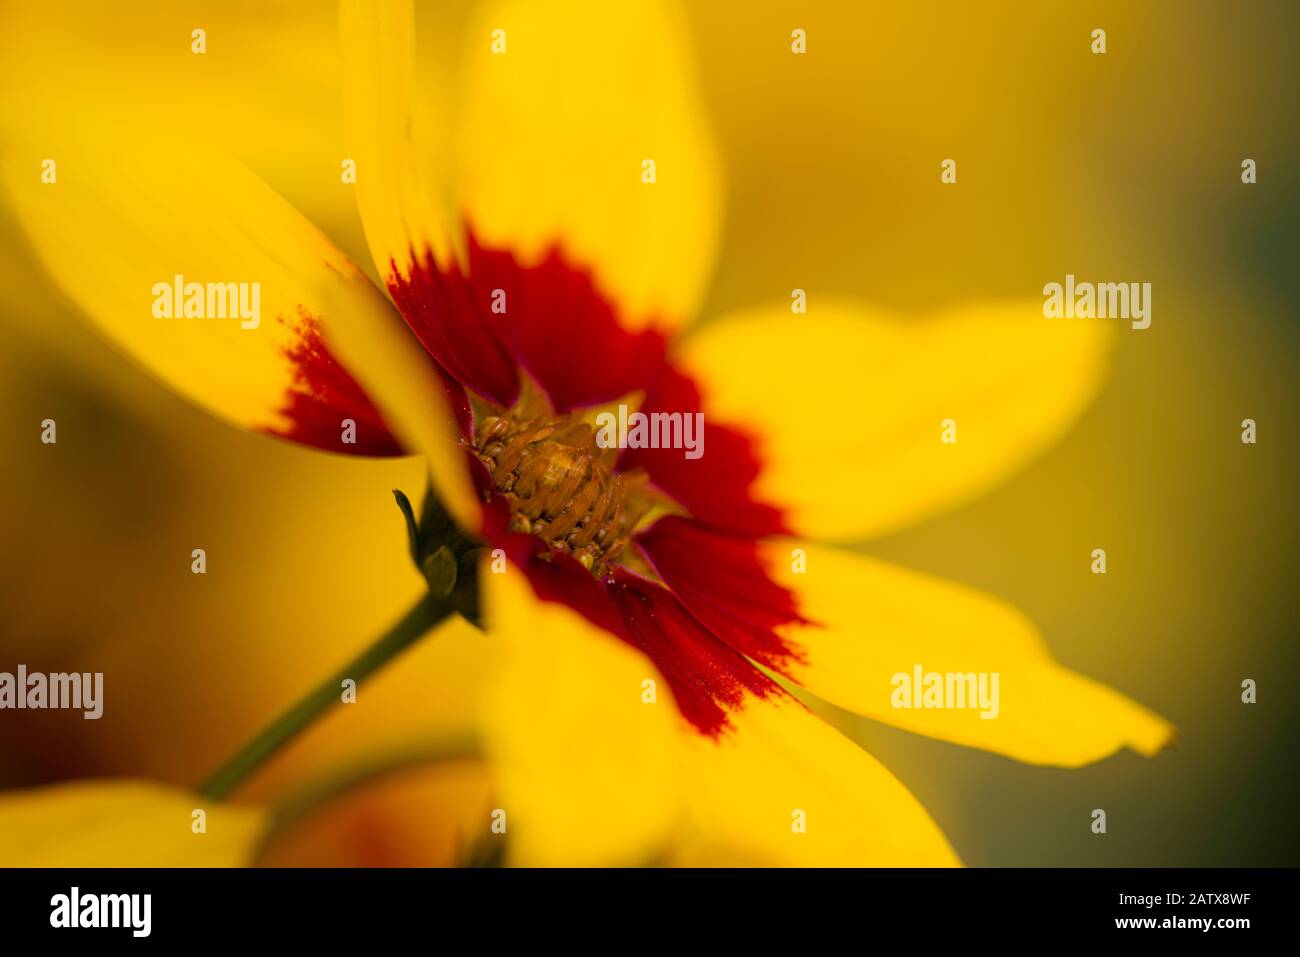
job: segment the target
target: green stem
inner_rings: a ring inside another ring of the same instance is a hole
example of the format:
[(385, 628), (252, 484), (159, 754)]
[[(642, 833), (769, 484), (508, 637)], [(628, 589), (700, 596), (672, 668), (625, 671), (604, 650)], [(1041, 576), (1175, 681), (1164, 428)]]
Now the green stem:
[(207, 779), (199, 788), (199, 793), (212, 798), (224, 798), (267, 760), (331, 707), (341, 701), (341, 687), (344, 680), (353, 679), (358, 684), (410, 646), (454, 611), (450, 604), (426, 593), (419, 602), (385, 634), (344, 667), (323, 682), (269, 725)]

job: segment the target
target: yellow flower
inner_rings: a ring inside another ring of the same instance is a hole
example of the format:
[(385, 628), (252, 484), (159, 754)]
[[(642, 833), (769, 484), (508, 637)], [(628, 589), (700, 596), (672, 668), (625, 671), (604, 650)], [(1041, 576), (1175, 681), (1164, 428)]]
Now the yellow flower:
[[(678, 337), (700, 308), (720, 233), (722, 181), (675, 7), (651, 3), (483, 6), (470, 25), (451, 138), (426, 152), (413, 119), (413, 14), (409, 4), (344, 3), (341, 17), (350, 151), (339, 176), (355, 192), (373, 260), (390, 298), (286, 202), (218, 150), (178, 143), (157, 124), (92, 116), (44, 152), (60, 157), (58, 184), (42, 183), (35, 151), (7, 151), (2, 172), (20, 219), (54, 279), (113, 339), (182, 394), (240, 425), (338, 453), (426, 455), (438, 495), (461, 526), (497, 550), (477, 579), (499, 670), (481, 720), (513, 863), (719, 862), (899, 865), (957, 862), (931, 817), (886, 769), (798, 702), (774, 675), (853, 712), (923, 734), (1045, 765), (1077, 767), (1127, 746), (1150, 756), (1171, 738), (1171, 726), (1123, 696), (1055, 664), (1031, 622), (993, 597), (826, 546), (896, 529), (986, 490), (1054, 440), (1089, 402), (1103, 379), (1110, 339), (1099, 325), (1045, 323), (1036, 303), (986, 304), (910, 325), (851, 302), (751, 310)], [(679, 448), (608, 448), (597, 440), (598, 414), (618, 408), (704, 419), (702, 455)], [(895, 677), (944, 674), (997, 676), (997, 707), (914, 707)]]
[(206, 801), (183, 791), (152, 782), (125, 780), (83, 781), (0, 794), (0, 834), (4, 835), (3, 865), (8, 866), (46, 867), (232, 867), (249, 863), (267, 822), (263, 811)]

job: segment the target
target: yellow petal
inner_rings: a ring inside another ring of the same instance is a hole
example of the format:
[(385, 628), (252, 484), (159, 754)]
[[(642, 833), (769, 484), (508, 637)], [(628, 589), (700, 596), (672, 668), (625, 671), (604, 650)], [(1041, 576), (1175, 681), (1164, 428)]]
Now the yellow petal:
[[(776, 581), (796, 594), (800, 614), (815, 625), (788, 624), (775, 627), (797, 658), (781, 670), (826, 701), (895, 726), (956, 743), (986, 749), (1034, 764), (1076, 767), (1100, 759), (1125, 746), (1150, 757), (1171, 741), (1175, 729), (1166, 721), (1117, 692), (1055, 663), (1034, 625), (1017, 609), (973, 589), (832, 548), (797, 543), (807, 557), (803, 573), (793, 571), (792, 542), (765, 542), (763, 559)], [(919, 665), (924, 689), (927, 674), (974, 676), (985, 675), (986, 706), (972, 706), (967, 678), (959, 700), (956, 681), (942, 708), (894, 706), (917, 698), (910, 694)]]
[[(613, 4), (589, 0), (560, 4), (520, 1), (482, 5), (467, 31), (465, 101), (458, 115), (459, 197), (479, 244), (512, 250), (526, 266), (539, 262), (557, 243), (570, 262), (593, 271), (597, 288), (620, 307), (623, 321), (632, 329), (652, 322), (669, 326), (694, 314), (711, 268), (720, 225), (720, 178), (714, 146), (704, 117), (687, 40), (690, 31), (676, 6), (635, 0)], [(642, 182), (648, 175), (646, 161), (653, 162), (654, 183)]]
[(697, 845), (686, 860), (699, 864), (719, 860), (755, 864), (821, 866), (951, 866), (959, 863), (947, 840), (919, 802), (880, 763), (785, 694), (750, 700), (731, 716), (733, 727), (716, 740), (695, 734), (687, 738), (692, 778), (687, 800), (694, 837), (684, 847)]
[[(249, 865), (266, 822), (262, 810), (219, 803), (154, 782), (133, 780), (82, 781), (0, 794), (0, 864), (18, 867), (229, 867)], [(194, 833), (196, 809), (205, 812), (204, 833)]]
[[(358, 326), (382, 322), (391, 306), (345, 256), (267, 186), (218, 149), (186, 140), (185, 149), (167, 147), (175, 134), (119, 118), (111, 126), (96, 118), (78, 117), (78, 131), (46, 131), (38, 146), (19, 144), (5, 151), (0, 167), (3, 183), (39, 258), (59, 286), (105, 334), (177, 392), (241, 426), (288, 435), (335, 451), (399, 452), (384, 422), (353, 380), (322, 350), (318, 324), (324, 320)], [(203, 313), (225, 311), (228, 318), (184, 317), (192, 289)], [(54, 182), (42, 182), (44, 158), (54, 160)], [(347, 418), (356, 423), (355, 444), (345, 440)], [(233, 316), (236, 292), (247, 309)], [(177, 276), (182, 277), (181, 302), (174, 293)], [(228, 302), (213, 296), (219, 283)]]
[[(520, 570), (511, 565), (504, 574), (491, 574), (486, 563), (480, 576), (491, 641), (496, 642), (502, 668), (482, 714), (485, 748), (493, 763), (511, 863), (538, 866), (640, 865), (656, 858), (678, 816), (679, 719), (667, 685), (653, 665), (635, 649), (593, 625), (565, 605), (538, 601)], [(648, 686), (656, 689), (653, 704), (642, 700)]]
[[(743, 860), (782, 864), (938, 865), (955, 862), (946, 840), (907, 791), (874, 760), (811, 713), (705, 629), (667, 591), (631, 573), (620, 572), (607, 585), (627, 635), (654, 660), (674, 683), (680, 751), (671, 768), (680, 778), (685, 816), (663, 861), (698, 855), (700, 844), (709, 847), (708, 860), (720, 862)], [(635, 800), (646, 785), (637, 780), (625, 782)], [(711, 720), (706, 701), (723, 712), (721, 721)]]
[(356, 194), (367, 238), (381, 280), (387, 282), (394, 267), (404, 276), (411, 272), (412, 257), (432, 253), (439, 266), (446, 266), (460, 242), (448, 211), (439, 200), (439, 184), (448, 181), (446, 151), (429, 150), (417, 142), (413, 83), (415, 51), (413, 7), (409, 0), (380, 3), (346, 0), (339, 6), (344, 70), (345, 111), (351, 157), (356, 162)]
[[(295, 3), (274, 15), (252, 3), (207, 4), (200, 12), (182, 5), (91, 8), (80, 0), (51, 0), (31, 5), (6, 4), (0, 12), (0, 90), (39, 90), (41, 95), (5, 97), (0, 105), (0, 129), (39, 131), (70, 116), (120, 113), (127, 104), (157, 117), (201, 117), (204, 129), (240, 132), (231, 140), (241, 159), (319, 224), (353, 224), (356, 204), (350, 188), (340, 186), (340, 131), (338, 75), (338, 12), (330, 3)], [(194, 53), (192, 30), (205, 30), (206, 53)]]
[(460, 442), (462, 432), (438, 370), (395, 310), (385, 309), (362, 323), (347, 315), (328, 317), (322, 324), (334, 354), (347, 366), (409, 450), (423, 452), (429, 464), (433, 491), (460, 528), (475, 534), (482, 525), (481, 503), (471, 481), (468, 458)]
[(273, 838), (257, 858), (258, 867), (454, 867), (470, 863), (491, 850), (491, 780), (482, 762), (462, 761), (416, 767), (378, 776), (310, 810), (306, 816)]
[[(925, 322), (905, 323), (854, 305), (820, 302), (813, 298), (807, 315), (793, 315), (787, 306), (742, 313), (702, 329), (683, 345), (682, 362), (701, 384), (707, 421), (742, 424), (758, 435), (763, 470), (752, 491), (759, 500), (787, 508), (789, 526), (799, 534), (840, 541), (887, 533), (970, 499), (1014, 473), (1063, 434), (1087, 406), (1104, 380), (1112, 334), (1102, 321), (1046, 320), (1037, 301), (971, 307)], [(943, 442), (946, 419), (955, 425), (956, 442)]]

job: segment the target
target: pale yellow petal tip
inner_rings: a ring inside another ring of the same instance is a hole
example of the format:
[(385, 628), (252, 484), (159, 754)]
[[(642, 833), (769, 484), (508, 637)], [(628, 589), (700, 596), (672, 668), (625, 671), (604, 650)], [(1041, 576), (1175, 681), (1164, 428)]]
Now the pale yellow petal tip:
[(1155, 757), (1166, 750), (1173, 750), (1181, 743), (1182, 735), (1178, 728), (1170, 723), (1158, 717), (1152, 717), (1152, 726), (1149, 730), (1138, 738), (1130, 742), (1130, 748), (1144, 757)]
[(1118, 709), (1110, 722), (1099, 716), (1099, 721), (1114, 728), (1117, 733), (1113, 746), (1089, 760), (1081, 761), (1080, 765), (1103, 759), (1126, 747), (1144, 758), (1153, 758), (1179, 742), (1181, 735), (1176, 726), (1159, 715), (1120, 692), (1103, 684), (1092, 682), (1099, 688), (1114, 698)]
[(255, 849), (267, 826), (265, 810), (224, 804), (163, 784), (146, 780), (114, 779), (77, 781), (0, 793), (0, 840), (6, 866), (53, 867), (235, 867), (252, 865)]
[(1126, 749), (1144, 758), (1155, 758), (1168, 749), (1174, 748), (1181, 741), (1181, 735), (1176, 727), (1153, 713), (1131, 702), (1127, 702), (1129, 708), (1139, 713), (1125, 721), (1108, 742), (1094, 742), (1093, 747), (1072, 751), (1065, 758), (1040, 762), (1020, 757), (1029, 763), (1075, 770), (1103, 761)]

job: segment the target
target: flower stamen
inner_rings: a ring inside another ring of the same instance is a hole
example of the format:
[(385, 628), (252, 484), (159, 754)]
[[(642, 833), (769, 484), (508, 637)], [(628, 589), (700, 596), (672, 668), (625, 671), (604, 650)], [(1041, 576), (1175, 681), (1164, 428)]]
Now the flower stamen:
[(631, 532), (652, 504), (644, 491), (644, 474), (616, 472), (617, 449), (599, 449), (594, 428), (575, 414), (531, 414), (519, 405), (501, 415), (484, 416), (475, 427), (474, 452), (488, 470), (498, 491), (507, 499), (513, 511), (509, 530), (535, 535), (557, 551), (571, 554), (599, 578), (625, 547)]

